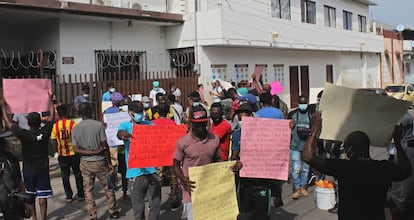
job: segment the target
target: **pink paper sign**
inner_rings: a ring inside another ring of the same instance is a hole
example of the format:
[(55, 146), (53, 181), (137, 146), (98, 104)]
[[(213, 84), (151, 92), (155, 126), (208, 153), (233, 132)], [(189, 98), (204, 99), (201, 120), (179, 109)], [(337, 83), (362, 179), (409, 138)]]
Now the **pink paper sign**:
[(7, 104), (7, 111), (14, 114), (21, 113), (40, 112), (44, 112), (49, 110), (49, 106), (50, 102), (48, 92), (51, 91), (51, 79), (3, 79), (3, 94)]
[(275, 95), (283, 92), (283, 88), (280, 82), (279, 81), (275, 81), (270, 84), (271, 88), (271, 92), (270, 90), (271, 95)]
[(243, 163), (243, 167), (240, 171), (240, 177), (258, 178), (284, 180), (288, 180), (289, 163), (291, 130), (289, 126), (289, 120), (270, 119), (245, 117), (243, 119), (243, 127), (241, 133), (240, 161)]

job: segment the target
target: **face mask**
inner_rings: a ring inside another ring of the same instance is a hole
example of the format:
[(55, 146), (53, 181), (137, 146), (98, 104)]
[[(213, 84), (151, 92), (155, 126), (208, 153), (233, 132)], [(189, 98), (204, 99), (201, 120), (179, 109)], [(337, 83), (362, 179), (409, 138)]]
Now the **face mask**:
[(143, 107), (145, 108), (149, 108), (150, 107), (150, 103), (144, 103)]
[(122, 111), (127, 112), (128, 110), (128, 105), (124, 105), (119, 107)]
[(135, 113), (133, 119), (135, 122), (139, 122), (142, 121), (143, 115), (142, 113)]
[(305, 111), (307, 109), (308, 105), (306, 104), (299, 104), (298, 108), (300, 109), (298, 110)]
[(174, 92), (176, 90), (173, 88), (171, 88), (171, 91)]
[(88, 98), (89, 96), (89, 94), (83, 94), (83, 97)]
[(108, 90), (112, 93), (116, 91), (115, 88), (111, 88)]
[(193, 102), (192, 105), (194, 107), (196, 107), (200, 105), (200, 102)]

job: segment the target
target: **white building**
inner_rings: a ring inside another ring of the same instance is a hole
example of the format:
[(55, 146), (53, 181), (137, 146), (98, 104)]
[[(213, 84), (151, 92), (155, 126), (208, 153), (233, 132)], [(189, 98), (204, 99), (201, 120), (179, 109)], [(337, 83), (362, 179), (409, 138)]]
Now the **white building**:
[[(262, 72), (264, 84), (280, 79), (285, 89), (281, 97), (293, 108), (299, 94), (309, 95), (312, 101), (327, 81), (340, 85), (351, 87), (380, 87), (380, 55), (384, 48), (383, 37), (373, 34), (368, 20), (371, 1), (366, 0), (193, 0), (73, 0), (68, 2), (52, 0), (35, 1), (27, 0), (0, 1), (0, 23), (8, 32), (0, 36), (0, 57), (12, 57), (12, 51), (16, 56), (16, 51), (28, 55), (27, 60), (33, 60), (30, 52), (40, 49), (54, 51), (56, 55), (55, 70), (57, 74), (66, 74), (100, 72), (104, 66), (119, 70), (129, 63), (130, 56), (121, 51), (127, 50), (136, 52), (136, 68), (141, 71), (164, 70), (171, 68), (171, 60), (189, 64), (190, 57), (179, 58), (174, 56), (170, 51), (194, 51), (194, 67), (200, 75), (200, 83), (207, 85), (214, 77), (229, 81), (238, 81), (249, 78), (252, 73)], [(120, 66), (109, 63), (109, 59), (117, 62)], [(7, 62), (2, 66), (11, 66)], [(117, 60), (114, 56), (123, 57)]]

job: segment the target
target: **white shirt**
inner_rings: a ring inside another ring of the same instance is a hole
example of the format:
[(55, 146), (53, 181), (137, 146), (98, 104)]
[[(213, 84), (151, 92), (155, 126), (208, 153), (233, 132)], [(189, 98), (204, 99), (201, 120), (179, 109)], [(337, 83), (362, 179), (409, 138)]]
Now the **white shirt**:
[(150, 91), (149, 98), (152, 99), (152, 106), (154, 106), (158, 105), (156, 98), (156, 94), (159, 93), (161, 93), (165, 95), (166, 93), (166, 92), (163, 88), (159, 87), (158, 90), (153, 89)]

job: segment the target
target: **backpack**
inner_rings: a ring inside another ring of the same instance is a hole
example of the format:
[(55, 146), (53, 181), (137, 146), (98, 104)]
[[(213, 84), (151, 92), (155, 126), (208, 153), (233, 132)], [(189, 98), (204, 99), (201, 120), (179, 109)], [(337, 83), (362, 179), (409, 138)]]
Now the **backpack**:
[(11, 218), (16, 219), (23, 218), (25, 215), (25, 206), (24, 201), (26, 194), (20, 190), (19, 186), (21, 182), (20, 178), (20, 171), (18, 163), (12, 161), (18, 161), (11, 153), (2, 151), (0, 153), (0, 211), (4, 216), (7, 219)]

